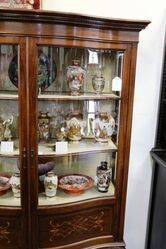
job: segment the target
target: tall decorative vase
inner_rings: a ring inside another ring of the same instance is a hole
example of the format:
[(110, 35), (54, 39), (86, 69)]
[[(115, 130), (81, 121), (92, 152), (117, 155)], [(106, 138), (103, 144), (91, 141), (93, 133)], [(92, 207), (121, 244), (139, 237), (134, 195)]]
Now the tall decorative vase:
[(79, 61), (80, 60), (74, 60), (72, 66), (67, 67), (67, 82), (71, 91), (71, 94), (74, 95), (79, 95), (80, 93), (81, 87), (83, 86), (85, 75), (85, 71), (81, 66), (80, 68)]

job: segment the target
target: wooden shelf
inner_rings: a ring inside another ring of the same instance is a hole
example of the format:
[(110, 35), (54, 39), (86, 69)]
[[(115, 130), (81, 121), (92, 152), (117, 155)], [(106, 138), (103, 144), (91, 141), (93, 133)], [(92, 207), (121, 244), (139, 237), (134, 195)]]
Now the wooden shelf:
[(16, 94), (7, 94), (3, 93), (5, 94), (0, 94), (0, 100), (18, 100), (18, 95)]
[(111, 100), (117, 100), (121, 98), (117, 95), (113, 94), (96, 94), (90, 93), (88, 94), (89, 93), (81, 95), (75, 96), (71, 95), (59, 94), (42, 94), (38, 96), (38, 100), (47, 100), (45, 101), (51, 100), (49, 101), (54, 100), (109, 100), (113, 99)]
[(106, 197), (110, 197), (115, 195), (115, 188), (113, 184), (114, 183), (111, 183), (109, 189), (110, 190), (106, 193), (97, 192), (99, 191), (95, 187), (89, 190), (86, 190), (84, 193), (77, 196), (75, 196), (69, 195), (63, 192), (64, 191), (57, 190), (57, 195), (54, 197), (50, 198), (45, 196), (45, 193), (41, 193), (39, 194), (39, 198), (38, 200), (39, 206), (48, 206), (65, 204), (70, 203), (82, 201), (90, 199)]
[(19, 198), (15, 198), (13, 195), (12, 191), (7, 192), (5, 195), (0, 196), (0, 208), (1, 206), (12, 207), (20, 207), (21, 205), (21, 199)]
[(56, 151), (54, 151), (54, 147), (55, 143), (49, 144), (39, 144), (38, 148), (38, 152), (39, 156), (53, 156), (51, 157), (60, 156), (74, 155), (88, 153), (102, 152), (113, 151), (117, 151), (117, 147), (116, 146), (111, 140), (107, 143), (103, 143), (95, 142), (95, 140), (93, 139), (85, 139), (78, 142), (69, 142), (68, 147), (68, 152), (60, 154), (61, 153), (56, 153)]

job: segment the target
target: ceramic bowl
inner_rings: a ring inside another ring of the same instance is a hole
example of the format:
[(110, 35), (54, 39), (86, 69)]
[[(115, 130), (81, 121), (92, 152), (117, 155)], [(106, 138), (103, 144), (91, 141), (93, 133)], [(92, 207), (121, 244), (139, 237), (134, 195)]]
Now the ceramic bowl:
[(7, 194), (6, 193), (11, 187), (10, 180), (10, 176), (5, 174), (0, 174), (0, 196), (5, 195), (3, 194)]
[(68, 175), (60, 176), (58, 179), (58, 188), (61, 189), (68, 194), (73, 195), (78, 195), (84, 193), (84, 191), (93, 187), (94, 183), (93, 179), (90, 177), (85, 175), (79, 174), (70, 174), (72, 175)]

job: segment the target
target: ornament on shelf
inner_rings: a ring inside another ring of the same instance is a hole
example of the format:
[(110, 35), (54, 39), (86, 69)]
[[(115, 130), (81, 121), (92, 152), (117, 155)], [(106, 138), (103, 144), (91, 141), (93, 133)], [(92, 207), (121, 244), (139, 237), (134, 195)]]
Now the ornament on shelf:
[(54, 197), (56, 195), (58, 182), (58, 177), (53, 173), (55, 172), (50, 171), (52, 172), (48, 172), (45, 177), (44, 182), (45, 189), (45, 193), (47, 197)]
[(108, 163), (106, 162), (101, 162), (101, 165), (97, 167), (97, 173), (96, 171), (97, 179), (97, 188), (99, 192), (108, 192), (108, 191), (112, 177), (112, 170), (110, 169), (108, 169)]
[(38, 127), (39, 141), (42, 142), (48, 142), (48, 141), (50, 138), (50, 117), (49, 112), (43, 112), (41, 110), (38, 118)]
[(68, 139), (73, 141), (77, 141), (81, 140), (82, 136), (84, 135), (84, 131), (86, 126), (86, 122), (83, 119), (83, 115), (80, 113), (76, 111), (70, 114), (69, 115), (67, 121), (66, 120), (67, 126), (67, 135)]
[(105, 80), (102, 73), (100, 72), (98, 72), (93, 76), (92, 81), (92, 85), (94, 90), (96, 94), (100, 94), (103, 90), (105, 85)]
[(20, 173), (14, 173), (10, 180), (10, 183), (12, 187), (12, 190), (14, 197), (19, 198), (20, 198)]
[(8, 119), (3, 122), (4, 130), (4, 135), (3, 136), (4, 140), (9, 141), (11, 141), (12, 136), (11, 131), (11, 126), (13, 122), (14, 119), (12, 114), (11, 118)]
[(67, 82), (71, 91), (71, 94), (74, 95), (79, 95), (80, 93), (81, 87), (83, 86), (84, 82), (85, 75), (85, 71), (81, 66), (80, 68), (79, 61), (80, 60), (73, 60), (73, 64), (72, 66), (68, 66), (67, 69)]
[(90, 119), (90, 126), (95, 137), (96, 141), (101, 142), (108, 142), (112, 135), (114, 131), (115, 125), (115, 121), (113, 117), (109, 114), (104, 112), (102, 113), (97, 113), (99, 114), (95, 115), (95, 119)]

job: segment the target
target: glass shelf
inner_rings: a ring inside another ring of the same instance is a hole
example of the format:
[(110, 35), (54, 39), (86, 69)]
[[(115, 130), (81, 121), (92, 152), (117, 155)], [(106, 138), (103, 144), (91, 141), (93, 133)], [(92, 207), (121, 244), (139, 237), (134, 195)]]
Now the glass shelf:
[(0, 93), (0, 100), (18, 100), (18, 95), (16, 94), (10, 94), (4, 93)]
[(87, 139), (77, 142), (70, 142), (68, 145), (68, 152), (64, 153), (65, 154), (56, 153), (56, 151), (54, 151), (55, 143), (47, 144), (39, 144), (38, 152), (39, 156), (43, 155), (44, 156), (59, 156), (74, 155), (86, 153), (107, 152), (105, 151), (117, 151), (117, 147), (111, 140), (107, 143), (104, 143), (94, 142), (94, 139)]
[(21, 199), (19, 198), (15, 198), (13, 195), (12, 191), (10, 191), (5, 194), (1, 196), (0, 197), (0, 208), (1, 206), (16, 207), (20, 207), (21, 205)]
[(39, 205), (41, 206), (54, 205), (58, 205), (70, 203), (82, 201), (89, 199), (99, 198), (110, 197), (114, 196), (115, 193), (115, 189), (113, 184), (111, 181), (109, 189), (107, 193), (103, 193), (99, 192), (94, 186), (92, 189), (88, 190), (82, 194), (77, 196), (73, 196), (65, 193), (64, 192), (59, 190), (58, 189), (57, 194), (55, 197), (51, 198), (45, 196), (45, 193), (40, 193), (39, 196)]
[(107, 93), (103, 94), (99, 94), (89, 93), (83, 94), (76, 96), (64, 94), (59, 94), (55, 93), (57, 94), (42, 94), (38, 95), (38, 100), (120, 100), (120, 97), (118, 95), (114, 94)]

